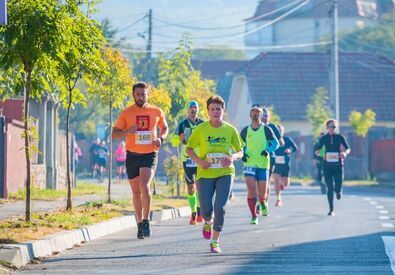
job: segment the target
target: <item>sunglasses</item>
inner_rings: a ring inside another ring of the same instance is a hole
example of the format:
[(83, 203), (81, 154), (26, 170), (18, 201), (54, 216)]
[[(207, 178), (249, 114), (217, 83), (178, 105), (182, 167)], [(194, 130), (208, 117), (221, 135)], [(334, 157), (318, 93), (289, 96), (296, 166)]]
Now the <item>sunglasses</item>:
[(337, 127), (334, 125), (328, 125), (327, 127), (330, 129), (335, 129)]
[(269, 115), (267, 114), (263, 114), (262, 117), (269, 117)]

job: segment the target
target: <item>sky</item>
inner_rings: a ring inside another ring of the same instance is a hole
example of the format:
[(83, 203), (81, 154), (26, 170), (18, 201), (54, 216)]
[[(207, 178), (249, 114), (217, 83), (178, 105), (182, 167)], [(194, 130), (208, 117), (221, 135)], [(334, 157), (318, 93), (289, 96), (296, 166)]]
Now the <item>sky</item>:
[[(147, 42), (143, 36), (147, 37), (148, 19), (138, 20), (148, 13), (148, 9), (152, 8), (153, 16), (153, 51), (165, 51), (173, 49), (177, 46), (177, 43), (184, 33), (189, 33), (192, 37), (194, 47), (212, 47), (218, 45), (224, 45), (236, 48), (243, 48), (244, 19), (251, 17), (254, 13), (259, 1), (255, 0), (149, 0), (143, 1), (139, 0), (104, 0), (98, 7), (99, 11), (92, 17), (100, 21), (106, 18), (110, 20), (112, 26), (119, 30), (118, 36), (123, 38), (135, 48), (140, 48), (144, 49)], [(180, 24), (187, 27), (179, 27), (171, 24)]]

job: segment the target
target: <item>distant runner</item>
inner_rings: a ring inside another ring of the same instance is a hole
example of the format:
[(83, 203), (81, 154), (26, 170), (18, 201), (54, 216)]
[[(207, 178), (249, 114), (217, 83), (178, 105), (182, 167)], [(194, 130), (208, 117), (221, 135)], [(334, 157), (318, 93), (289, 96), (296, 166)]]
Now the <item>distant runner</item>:
[(289, 186), (290, 182), (290, 155), (296, 152), (298, 148), (294, 141), (289, 137), (284, 135), (284, 128), (281, 124), (279, 126), (280, 133), (284, 140), (284, 145), (279, 147), (275, 152), (275, 164), (274, 171), (275, 191), (277, 199), (275, 206), (282, 206), (283, 202), (282, 203), (281, 193), (285, 188)]
[(333, 216), (335, 215), (333, 203), (334, 199), (334, 191), (336, 194), (336, 198), (340, 201), (342, 194), (342, 187), (344, 168), (344, 161), (347, 156), (350, 152), (349, 146), (344, 136), (335, 132), (336, 126), (337, 123), (335, 119), (329, 119), (326, 123), (328, 133), (323, 136), (319, 139), (318, 143), (315, 149), (316, 154), (319, 155), (321, 148), (325, 147), (324, 168), (324, 174), (325, 180), (327, 187), (327, 196), (330, 210), (328, 215)]
[(244, 166), (243, 173), (247, 188), (247, 203), (252, 216), (251, 224), (258, 224), (257, 209), (257, 196), (258, 196), (262, 214), (264, 216), (270, 215), (266, 200), (269, 176), (270, 158), (269, 154), (278, 148), (278, 142), (271, 128), (262, 123), (261, 118), (263, 111), (262, 106), (256, 104), (251, 106), (250, 111), (251, 124), (242, 129), (241, 133), (241, 137), (245, 143), (243, 161)]
[[(229, 197), (232, 188), (235, 171), (233, 161), (241, 159), (243, 155), (243, 142), (235, 127), (224, 121), (223, 117), (225, 109), (225, 104), (223, 99), (219, 96), (212, 96), (207, 101), (207, 107), (210, 120), (199, 125), (195, 128), (190, 137), (187, 146), (186, 152), (191, 159), (198, 164), (197, 172), (197, 176), (199, 195), (201, 206), (201, 213), (205, 222), (202, 232), (205, 239), (211, 239), (210, 250), (213, 253), (220, 253), (219, 238), (223, 227), (225, 216), (225, 210)], [(195, 149), (198, 149), (198, 154), (195, 153)], [(213, 203), (214, 194), (215, 198)]]
[(176, 129), (172, 139), (172, 146), (176, 147), (182, 144), (182, 159), (185, 178), (187, 184), (188, 192), (188, 199), (189, 205), (191, 209), (191, 217), (189, 222), (192, 226), (198, 222), (202, 222), (202, 217), (200, 213), (200, 203), (198, 195), (198, 191), (196, 189), (196, 182), (197, 164), (189, 158), (186, 152), (186, 145), (191, 134), (196, 127), (205, 121), (198, 117), (199, 108), (197, 101), (191, 101), (188, 103), (187, 118), (180, 123)]

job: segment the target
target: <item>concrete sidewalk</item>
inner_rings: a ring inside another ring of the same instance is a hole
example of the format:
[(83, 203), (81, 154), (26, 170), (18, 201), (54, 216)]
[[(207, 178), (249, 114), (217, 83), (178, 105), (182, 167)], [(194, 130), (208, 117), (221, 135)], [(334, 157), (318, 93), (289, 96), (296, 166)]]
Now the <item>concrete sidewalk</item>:
[[(12, 202), (0, 204), (0, 220), (8, 219), (9, 218), (14, 217), (25, 214), (25, 201), (18, 201), (16, 202)], [(32, 212), (48, 211), (52, 211), (66, 207), (66, 197), (61, 199), (54, 200), (48, 201), (43, 201), (31, 200), (31, 208)], [(129, 185), (125, 184), (112, 184), (111, 189), (111, 195), (112, 199), (131, 199), (131, 191)], [(102, 200), (107, 198), (107, 195), (84, 195), (86, 196), (73, 197), (72, 200), (73, 206), (78, 206), (86, 203), (86, 202)], [(101, 183), (101, 185), (107, 186), (107, 183)]]

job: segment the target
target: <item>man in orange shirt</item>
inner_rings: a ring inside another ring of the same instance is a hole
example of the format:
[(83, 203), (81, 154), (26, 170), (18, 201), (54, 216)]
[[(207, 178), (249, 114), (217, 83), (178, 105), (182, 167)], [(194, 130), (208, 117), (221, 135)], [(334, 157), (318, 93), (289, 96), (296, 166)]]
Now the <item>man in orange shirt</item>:
[[(121, 139), (126, 138), (126, 148), (127, 152), (126, 167), (129, 183), (131, 187), (133, 195), (133, 203), (138, 227), (137, 238), (142, 239), (151, 235), (151, 231), (149, 222), (149, 218), (151, 203), (151, 198), (150, 183), (154, 176), (156, 168), (158, 151), (168, 133), (168, 128), (164, 113), (160, 108), (147, 103), (148, 86), (143, 82), (133, 85), (132, 93), (135, 103), (122, 111), (113, 129), (112, 136), (113, 139)], [(159, 128), (159, 135), (157, 135), (157, 128)]]

